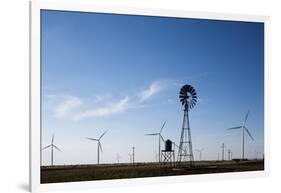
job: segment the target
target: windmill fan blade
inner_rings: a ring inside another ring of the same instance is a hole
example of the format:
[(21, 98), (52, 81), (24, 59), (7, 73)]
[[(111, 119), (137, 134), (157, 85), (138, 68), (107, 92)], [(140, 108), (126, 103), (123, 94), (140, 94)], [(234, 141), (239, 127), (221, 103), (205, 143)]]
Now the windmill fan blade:
[(180, 98), (179, 96), (180, 100), (187, 100), (187, 96), (180, 96)]
[(185, 95), (180, 96), (182, 95), (179, 96), (180, 100), (187, 100), (187, 96)]
[(191, 102), (192, 107), (196, 104), (194, 103), (196, 102), (192, 101)]
[(98, 139), (90, 138), (86, 137), (86, 139), (93, 140), (94, 141), (98, 141)]
[(100, 139), (106, 134), (107, 130), (100, 136), (99, 140)]
[(52, 146), (53, 145), (50, 145), (46, 146), (43, 148), (41, 149), (43, 150), (48, 148)]
[(247, 128), (245, 126), (245, 129), (248, 134), (253, 141), (254, 141), (254, 139)]
[(190, 92), (192, 95), (196, 95), (196, 91), (192, 88), (190, 91)]
[(185, 100), (187, 99), (183, 98), (179, 100), (181, 101), (179, 102), (185, 103), (187, 101)]
[(165, 121), (161, 128), (159, 133), (161, 133), (166, 123), (166, 119)]
[(54, 148), (61, 152), (63, 151), (61, 150), (57, 147), (57, 146), (53, 145)]
[(236, 127), (229, 128), (226, 130), (231, 130), (238, 129), (242, 128), (242, 126), (240, 126)]
[(183, 91), (185, 90), (181, 89), (183, 90), (180, 90), (180, 95), (185, 95), (187, 93)]

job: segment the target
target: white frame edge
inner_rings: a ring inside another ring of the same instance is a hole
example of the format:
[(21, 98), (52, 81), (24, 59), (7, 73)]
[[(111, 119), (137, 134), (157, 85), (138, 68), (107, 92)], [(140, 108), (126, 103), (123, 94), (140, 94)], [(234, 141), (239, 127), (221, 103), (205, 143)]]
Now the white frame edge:
[[(270, 18), (267, 16), (247, 15), (237, 14), (215, 13), (187, 11), (181, 10), (170, 10), (135, 7), (113, 6), (93, 4), (85, 4), (69, 2), (37, 1), (33, 0), (30, 4), (30, 85), (30, 134), (30, 142), (29, 146), (30, 154), (30, 191), (33, 192), (56, 190), (65, 190), (97, 188), (105, 188), (109, 187), (108, 183), (110, 183), (110, 188), (114, 187), (118, 187), (167, 183), (180, 183), (196, 181), (215, 180), (235, 179), (259, 177), (269, 176), (270, 156), (270, 116), (269, 112), (270, 108), (270, 65)], [(236, 21), (253, 22), (260, 22), (264, 23), (264, 111), (264, 140), (265, 162), (265, 167), (264, 171), (211, 174), (197, 175), (173, 176), (147, 178), (125, 179), (105, 181), (91, 181), (66, 183), (40, 184), (40, 158), (41, 136), (40, 132), (41, 125), (40, 121), (41, 95), (40, 91), (41, 87), (40, 66), (40, 9), (87, 12), (108, 13), (136, 15), (159, 16), (203, 19)]]

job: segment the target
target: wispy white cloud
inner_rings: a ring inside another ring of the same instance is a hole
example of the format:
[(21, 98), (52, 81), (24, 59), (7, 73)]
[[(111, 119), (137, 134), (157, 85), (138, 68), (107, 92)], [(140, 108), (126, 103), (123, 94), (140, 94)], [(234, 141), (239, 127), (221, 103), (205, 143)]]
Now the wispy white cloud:
[(163, 90), (164, 86), (165, 86), (162, 81), (154, 81), (156, 82), (152, 82), (149, 87), (141, 92), (138, 97), (139, 97), (140, 102), (143, 102), (149, 99), (158, 93), (162, 90)]
[(129, 97), (126, 96), (126, 97), (115, 103), (113, 103), (109, 105), (95, 108), (86, 110), (87, 111), (82, 111), (78, 113), (77, 112), (73, 118), (75, 120), (80, 120), (85, 118), (96, 117), (103, 117), (108, 116), (114, 114), (123, 112), (129, 108), (128, 101), (129, 103)]
[(93, 98), (93, 102), (98, 103), (99, 103), (103, 102), (112, 98), (112, 95), (107, 93), (107, 94), (96, 95), (91, 98)]
[(56, 106), (55, 107), (55, 116), (58, 118), (62, 118), (68, 116), (71, 112), (72, 114), (73, 110), (78, 108), (82, 106), (83, 105), (83, 101), (79, 98), (75, 96), (69, 96), (65, 98), (65, 100)]
[[(111, 93), (101, 95), (97, 95), (87, 98), (79, 98), (78, 96), (56, 95), (47, 95), (46, 100), (48, 101), (48, 105), (51, 106), (53, 111), (56, 118), (65, 118), (77, 121), (82, 120), (88, 118), (99, 118), (109, 116), (127, 111), (129, 109), (144, 108), (148, 105), (146, 102), (156, 95), (162, 92), (169, 90), (174, 90), (181, 87), (185, 81), (182, 80), (162, 79), (153, 82), (145, 89), (136, 94), (131, 96), (132, 97), (126, 96), (118, 100), (115, 99)], [(199, 74), (192, 76), (194, 77), (189, 77), (189, 81), (194, 80), (200, 79), (208, 74), (207, 72)], [(171, 104), (176, 102), (170, 98), (166, 101)], [(108, 103), (108, 101), (117, 101), (112, 103)], [(200, 103), (204, 103), (203, 99)]]
[(57, 94), (53, 94), (51, 95), (46, 95), (45, 99), (46, 101), (46, 107), (52, 111), (54, 117), (61, 119), (63, 118), (78, 121), (76, 120), (81, 120), (86, 118), (97, 117), (104, 117), (119, 113), (126, 111), (129, 107), (129, 97), (127, 96), (115, 102), (111, 103), (106, 103), (104, 99), (109, 97), (108, 95), (100, 97), (96, 96), (89, 98), (81, 98), (77, 96), (73, 96)]

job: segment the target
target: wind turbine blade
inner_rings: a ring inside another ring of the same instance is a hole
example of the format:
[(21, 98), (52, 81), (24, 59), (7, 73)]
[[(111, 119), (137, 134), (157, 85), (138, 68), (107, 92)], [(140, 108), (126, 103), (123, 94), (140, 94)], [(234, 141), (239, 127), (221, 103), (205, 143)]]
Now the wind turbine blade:
[(244, 121), (244, 125), (246, 122), (250, 111), (249, 109), (246, 115)]
[(54, 141), (55, 134), (53, 134), (52, 139), (52, 145)]
[(57, 146), (53, 145), (54, 148), (61, 152), (63, 151), (61, 150), (57, 147)]
[(159, 133), (161, 133), (166, 123), (166, 119), (165, 121), (161, 128)]
[(163, 142), (165, 142), (165, 141), (161, 134), (159, 134), (160, 137)]
[(231, 130), (238, 129), (242, 128), (242, 126), (240, 126), (236, 127), (229, 128), (226, 130)]
[(98, 145), (102, 153), (102, 147), (100, 142), (98, 142)]
[(94, 141), (98, 141), (98, 139), (90, 138), (86, 137), (86, 139), (93, 140)]
[(178, 149), (179, 147), (174, 141), (173, 143)]
[(107, 130), (100, 136), (99, 140), (106, 134)]
[(245, 126), (245, 129), (248, 134), (253, 141), (254, 141), (254, 139), (247, 128)]
[(48, 148), (52, 146), (53, 145), (50, 145), (46, 146), (43, 148), (41, 149), (43, 150)]
[(186, 152), (186, 150), (184, 150), (184, 149), (179, 147), (179, 145), (177, 145), (177, 144), (173, 142), (174, 145), (180, 150), (181, 150), (185, 151), (185, 154)]
[(160, 134), (158, 133), (153, 133), (149, 134), (145, 134), (145, 135), (154, 136)]

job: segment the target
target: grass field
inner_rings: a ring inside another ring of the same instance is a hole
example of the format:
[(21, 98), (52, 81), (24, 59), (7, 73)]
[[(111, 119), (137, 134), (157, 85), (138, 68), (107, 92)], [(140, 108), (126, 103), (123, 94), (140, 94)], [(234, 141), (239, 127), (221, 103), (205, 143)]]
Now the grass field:
[(251, 171), (264, 170), (264, 160), (251, 160), (249, 161), (205, 161), (195, 162), (193, 168), (187, 167), (183, 168), (175, 167), (171, 167), (171, 165), (161, 165), (157, 163), (136, 163), (135, 165), (127, 164), (114, 164), (92, 165), (76, 165), (54, 166), (41, 166), (41, 183), (71, 182), (78, 181), (102, 180), (132, 178), (149, 177), (163, 176), (182, 175), (217, 173), (234, 172)]

